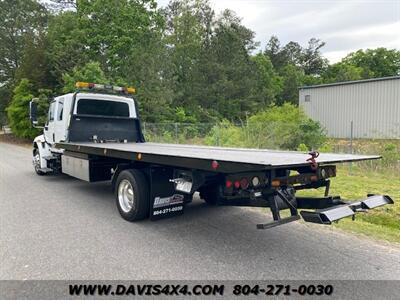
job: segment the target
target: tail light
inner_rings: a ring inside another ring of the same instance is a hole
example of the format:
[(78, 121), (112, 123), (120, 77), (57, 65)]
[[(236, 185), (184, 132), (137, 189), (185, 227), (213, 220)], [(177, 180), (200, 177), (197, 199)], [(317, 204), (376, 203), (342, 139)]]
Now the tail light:
[(247, 189), (249, 185), (249, 182), (247, 178), (242, 178), (240, 181), (240, 187), (243, 189)]
[(212, 169), (216, 170), (219, 166), (219, 163), (218, 162), (214, 160), (215, 161), (212, 161), (211, 165)]
[(260, 184), (260, 180), (259, 177), (256, 176), (252, 178), (252, 184), (255, 188), (256, 187)]

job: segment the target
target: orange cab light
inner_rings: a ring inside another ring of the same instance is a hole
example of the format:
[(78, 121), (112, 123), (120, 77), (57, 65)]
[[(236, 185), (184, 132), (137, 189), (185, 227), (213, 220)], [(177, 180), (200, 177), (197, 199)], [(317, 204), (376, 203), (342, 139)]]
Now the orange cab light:
[(274, 187), (279, 187), (281, 183), (280, 180), (272, 180), (271, 182), (271, 186)]
[(87, 82), (76, 82), (75, 86), (77, 87), (75, 88), (89, 88), (90, 84)]
[(127, 87), (126, 90), (126, 92), (130, 94), (134, 94), (136, 92), (135, 88), (131, 87)]

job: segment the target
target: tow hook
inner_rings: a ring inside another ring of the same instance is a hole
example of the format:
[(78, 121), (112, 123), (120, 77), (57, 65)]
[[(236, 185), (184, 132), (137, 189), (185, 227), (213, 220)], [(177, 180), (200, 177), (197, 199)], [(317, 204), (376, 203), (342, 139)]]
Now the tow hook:
[(305, 161), (309, 162), (312, 170), (317, 170), (318, 166), (318, 164), (315, 159), (320, 156), (318, 155), (321, 154), (317, 151), (312, 151), (307, 154), (311, 155), (312, 156)]

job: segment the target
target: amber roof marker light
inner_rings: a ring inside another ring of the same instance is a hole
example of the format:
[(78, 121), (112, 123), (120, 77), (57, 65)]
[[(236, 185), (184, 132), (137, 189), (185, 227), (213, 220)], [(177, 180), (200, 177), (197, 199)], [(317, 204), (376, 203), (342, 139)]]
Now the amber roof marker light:
[(136, 93), (136, 89), (132, 87), (124, 87), (109, 85), (93, 83), (79, 81), (75, 83), (75, 87), (78, 89), (100, 90), (106, 90), (128, 94), (134, 94)]

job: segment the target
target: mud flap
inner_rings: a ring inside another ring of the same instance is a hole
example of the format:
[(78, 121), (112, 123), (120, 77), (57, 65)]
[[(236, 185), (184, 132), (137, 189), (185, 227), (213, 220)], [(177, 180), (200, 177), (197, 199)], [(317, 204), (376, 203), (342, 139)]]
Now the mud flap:
[(184, 211), (184, 204), (185, 196), (175, 191), (174, 183), (169, 180), (173, 178), (173, 170), (169, 168), (159, 167), (154, 167), (150, 169), (150, 183), (151, 187), (150, 200), (150, 220), (157, 220), (161, 219), (175, 216), (182, 215)]
[(356, 202), (339, 205), (324, 209), (318, 210), (312, 212), (308, 211), (301, 211), (300, 214), (304, 220), (304, 221), (309, 222), (321, 224), (332, 224), (332, 222), (339, 220), (346, 217), (353, 216), (358, 212), (365, 212), (371, 209), (388, 204), (393, 204), (394, 202), (389, 196), (385, 195), (369, 195), (366, 199)]

